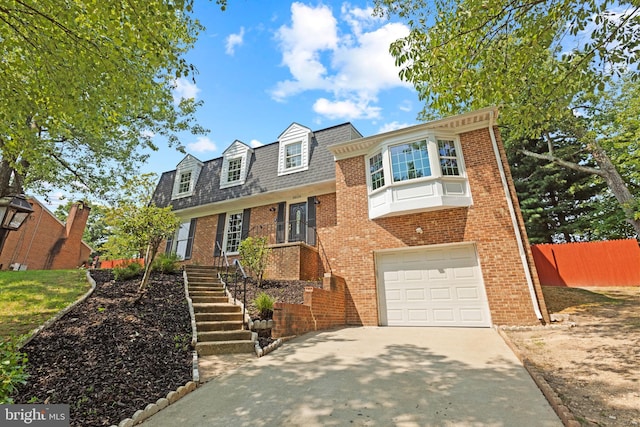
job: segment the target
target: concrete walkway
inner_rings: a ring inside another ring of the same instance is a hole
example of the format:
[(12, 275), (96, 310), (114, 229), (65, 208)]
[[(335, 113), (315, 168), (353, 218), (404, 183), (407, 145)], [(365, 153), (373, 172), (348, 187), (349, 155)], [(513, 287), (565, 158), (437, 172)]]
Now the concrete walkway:
[(234, 426), (480, 426), (562, 426), (561, 422), (525, 370), (495, 330), (468, 328), (415, 328), (368, 327), (344, 329), (308, 334), (287, 342), (280, 348), (266, 356), (212, 380), (143, 423), (144, 427)]

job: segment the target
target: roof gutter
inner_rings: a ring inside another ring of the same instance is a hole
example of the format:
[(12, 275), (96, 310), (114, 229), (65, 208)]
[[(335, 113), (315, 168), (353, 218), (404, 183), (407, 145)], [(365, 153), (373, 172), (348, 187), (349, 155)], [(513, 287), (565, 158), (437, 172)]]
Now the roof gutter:
[(528, 262), (526, 256), (526, 252), (518, 224), (514, 206), (512, 200), (512, 196), (507, 182), (506, 175), (503, 165), (496, 138), (493, 128), (495, 119), (495, 113), (491, 110), (489, 122), (489, 131), (497, 163), (511, 218), (517, 242), (521, 260), (524, 268), (525, 274), (535, 313), (538, 319), (542, 321), (543, 317), (539, 305), (538, 299), (535, 293), (533, 282)]

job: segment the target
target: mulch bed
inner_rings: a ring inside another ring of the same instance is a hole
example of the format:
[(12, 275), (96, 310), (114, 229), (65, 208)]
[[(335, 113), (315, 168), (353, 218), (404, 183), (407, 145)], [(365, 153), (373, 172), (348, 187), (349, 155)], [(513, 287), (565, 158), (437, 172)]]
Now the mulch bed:
[[(61, 403), (70, 405), (71, 426), (85, 427), (117, 425), (122, 419), (130, 417), (138, 410), (166, 395), (192, 379), (191, 325), (181, 272), (170, 275), (153, 274), (145, 294), (137, 302), (139, 279), (115, 283), (111, 270), (94, 270), (90, 273), (98, 285), (90, 297), (37, 336), (22, 349), (28, 356), (28, 371), (30, 376), (26, 385), (21, 387), (14, 399), (16, 403)], [(247, 309), (254, 320), (259, 315), (253, 301), (260, 292), (265, 292), (279, 302), (302, 304), (305, 286), (321, 287), (321, 282), (265, 280), (260, 288), (250, 279), (247, 284)], [(264, 335), (259, 338), (260, 345), (265, 346), (273, 340)], [(239, 287), (238, 300), (244, 299)]]
[(96, 270), (91, 273), (98, 286), (92, 295), (36, 337), (23, 348), (28, 357), (29, 382), (19, 389), (19, 394), (15, 398), (15, 403), (64, 403), (70, 405), (71, 426), (100, 426), (117, 424), (124, 419), (192, 379), (191, 326), (187, 303), (184, 294), (182, 275), (153, 275), (143, 296), (137, 301), (139, 280), (113, 282), (111, 272), (106, 270)]

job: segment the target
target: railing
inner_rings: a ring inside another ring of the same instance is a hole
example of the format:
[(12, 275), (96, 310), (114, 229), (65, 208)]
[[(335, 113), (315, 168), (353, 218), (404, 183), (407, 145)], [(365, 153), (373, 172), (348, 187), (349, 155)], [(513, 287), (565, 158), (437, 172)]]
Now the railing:
[[(267, 245), (274, 245), (287, 242), (290, 243), (301, 242), (311, 246), (317, 247), (321, 257), (327, 265), (329, 272), (332, 272), (332, 269), (319, 235), (316, 228), (308, 225), (303, 221), (301, 221), (302, 226), (306, 230), (304, 238), (291, 240), (290, 237), (290, 232), (288, 235), (289, 239), (284, 238), (287, 233), (285, 233), (287, 225), (292, 226), (292, 223), (288, 222), (276, 222), (268, 224), (262, 224), (251, 227), (241, 238), (243, 240), (250, 236), (253, 237), (267, 237)], [(309, 243), (309, 233), (313, 233), (314, 237), (314, 244)], [(283, 232), (282, 242), (278, 242), (278, 237), (279, 229), (281, 234)], [(216, 242), (221, 254), (223, 253), (218, 242)]]
[[(235, 269), (232, 276), (233, 278), (233, 294), (234, 302), (237, 301), (239, 274), (241, 278), (243, 286), (243, 295), (242, 326), (245, 330), (246, 321), (245, 323), (246, 309), (246, 291), (248, 278), (239, 260), (235, 259), (232, 264)], [(216, 245), (221, 254), (218, 258), (218, 262), (215, 265), (218, 271), (219, 277), (224, 285), (225, 289), (227, 289), (230, 275), (229, 270), (231, 266), (225, 251), (223, 251), (218, 241)], [(222, 275), (220, 272), (224, 267), (224, 280)]]

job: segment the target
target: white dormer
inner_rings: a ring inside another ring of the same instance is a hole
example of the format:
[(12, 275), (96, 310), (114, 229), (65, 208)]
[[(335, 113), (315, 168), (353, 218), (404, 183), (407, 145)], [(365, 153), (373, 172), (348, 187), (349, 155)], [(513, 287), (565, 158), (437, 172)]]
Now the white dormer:
[(293, 122), (278, 138), (279, 142), (278, 176), (306, 170), (308, 169), (309, 153), (309, 148), (312, 132), (310, 129)]
[(172, 199), (187, 197), (193, 195), (194, 189), (204, 163), (188, 153), (177, 166), (176, 171), (172, 194)]
[(247, 171), (251, 153), (253, 153), (253, 149), (240, 141), (236, 140), (223, 152), (223, 161), (220, 178), (220, 187), (221, 189), (244, 184), (247, 175)]

